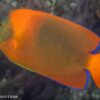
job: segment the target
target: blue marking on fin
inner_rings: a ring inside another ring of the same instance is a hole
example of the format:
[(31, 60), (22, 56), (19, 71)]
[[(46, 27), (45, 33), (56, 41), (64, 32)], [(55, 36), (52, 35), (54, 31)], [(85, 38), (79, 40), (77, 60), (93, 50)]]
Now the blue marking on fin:
[(89, 53), (93, 54), (97, 54), (100, 53), (100, 41), (98, 45), (96, 48), (96, 49)]
[(89, 71), (85, 69), (86, 73), (86, 82), (84, 88), (84, 90), (86, 90), (88, 86), (90, 78), (90, 72)]
[[(83, 90), (85, 90), (89, 87), (88, 86), (90, 79), (90, 72), (86, 69), (85, 68), (86, 76), (86, 82), (84, 87)], [(82, 92), (82, 89), (70, 87), (71, 88), (74, 90), (81, 90)]]
[(66, 86), (66, 87), (71, 88), (71, 89), (80, 91), (85, 90), (89, 87), (88, 86), (90, 79), (90, 75), (91, 75), (89, 71), (86, 69), (85, 68), (86, 76), (86, 81), (85, 85), (83, 89), (75, 88), (74, 88), (70, 86)]
[[(80, 89), (80, 88), (75, 88), (71, 86), (66, 86), (56, 81), (51, 79), (52, 79), (47, 77), (46, 78), (50, 79), (51, 80), (59, 84), (62, 85), (63, 88), (69, 88), (73, 90), (76, 90), (76, 91), (83, 91), (83, 90), (86, 90), (88, 88), (89, 80), (90, 80), (90, 76), (91, 75), (90, 72), (87, 69), (82, 69), (85, 70), (86, 73), (86, 82), (83, 89)], [(45, 76), (44, 76), (45, 77)]]

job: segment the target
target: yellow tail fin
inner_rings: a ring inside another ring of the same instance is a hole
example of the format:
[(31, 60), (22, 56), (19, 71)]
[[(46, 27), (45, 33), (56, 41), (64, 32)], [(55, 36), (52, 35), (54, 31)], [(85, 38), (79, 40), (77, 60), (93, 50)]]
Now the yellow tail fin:
[(100, 88), (100, 54), (94, 54), (96, 55), (92, 55), (89, 61), (89, 64), (88, 67), (89, 65), (88, 69), (90, 72), (97, 87)]

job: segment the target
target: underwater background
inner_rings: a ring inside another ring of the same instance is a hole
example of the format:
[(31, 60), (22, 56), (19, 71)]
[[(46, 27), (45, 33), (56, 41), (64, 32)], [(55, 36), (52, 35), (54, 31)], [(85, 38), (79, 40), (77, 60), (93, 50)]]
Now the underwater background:
[[(51, 80), (39, 75), (39, 74), (32, 72), (31, 72), (12, 63), (6, 58), (4, 54), (0, 51), (0, 100), (100, 100), (100, 90), (96, 88), (92, 78), (91, 79), (89, 82), (89, 85), (87, 89), (83, 91), (75, 90), (63, 86)], [(19, 8), (28, 8), (48, 12), (61, 17), (72, 21), (82, 25), (85, 27), (86, 27), (93, 31), (99, 36), (100, 36), (100, 0), (0, 0), (0, 22), (4, 19), (11, 10)], [(6, 96), (7, 95), (10, 97), (8, 98), (2, 98), (2, 96)]]

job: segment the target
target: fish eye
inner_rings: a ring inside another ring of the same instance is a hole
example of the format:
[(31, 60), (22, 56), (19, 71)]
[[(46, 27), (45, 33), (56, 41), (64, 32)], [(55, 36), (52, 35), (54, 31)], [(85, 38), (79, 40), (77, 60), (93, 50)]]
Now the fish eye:
[(0, 23), (0, 26), (2, 26), (2, 23)]

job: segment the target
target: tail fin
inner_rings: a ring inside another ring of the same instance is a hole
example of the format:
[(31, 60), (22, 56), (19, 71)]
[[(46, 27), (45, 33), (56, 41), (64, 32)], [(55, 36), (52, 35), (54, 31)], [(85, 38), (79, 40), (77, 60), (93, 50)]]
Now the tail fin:
[(98, 88), (100, 88), (100, 54), (94, 54), (96, 55), (92, 55), (90, 59), (90, 62), (88, 66), (89, 66), (88, 69), (90, 72), (95, 83)]

